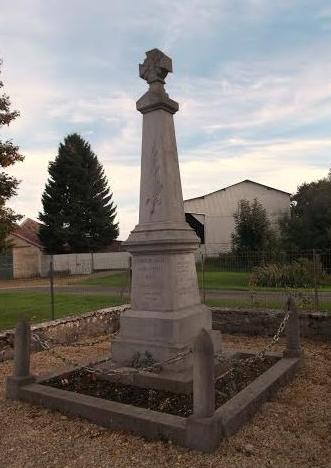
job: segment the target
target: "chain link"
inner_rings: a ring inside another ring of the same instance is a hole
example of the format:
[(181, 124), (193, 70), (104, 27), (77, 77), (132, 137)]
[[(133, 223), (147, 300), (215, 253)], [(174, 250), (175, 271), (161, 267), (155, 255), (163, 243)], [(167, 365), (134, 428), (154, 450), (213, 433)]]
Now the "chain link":
[[(185, 352), (182, 352), (175, 355), (166, 360), (160, 362), (156, 362), (148, 366), (139, 368), (111, 369), (106, 371), (104, 370), (93, 368), (90, 366), (83, 366), (77, 362), (67, 358), (51, 348), (50, 343), (33, 332), (32, 337), (40, 346), (44, 350), (49, 352), (55, 357), (71, 367), (77, 367), (92, 374), (105, 375), (111, 376), (116, 375), (129, 375), (149, 372), (160, 372), (163, 368), (182, 360), (192, 353), (191, 349)], [(287, 310), (283, 319), (278, 329), (270, 342), (263, 349), (253, 356), (248, 358), (243, 358), (239, 360), (229, 369), (224, 373), (217, 377), (215, 380), (217, 382), (229, 375), (233, 375), (235, 370), (239, 367), (245, 365), (245, 366), (253, 364), (259, 360), (263, 360), (266, 354), (278, 341), (285, 328), (291, 312)], [(49, 339), (52, 345), (65, 346), (73, 346), (77, 347), (84, 346), (92, 346), (101, 343), (118, 334), (118, 330), (112, 334), (112, 335), (98, 339), (88, 343), (76, 343), (69, 345), (58, 343), (55, 340)], [(220, 353), (219, 353), (214, 356), (221, 364), (227, 359)]]
[[(138, 373), (155, 372), (159, 372), (166, 366), (178, 362), (187, 356), (193, 351), (189, 350), (175, 355), (166, 360), (159, 362), (154, 363), (149, 366), (138, 368), (126, 368), (125, 370), (119, 369), (115, 369), (104, 371), (97, 369), (92, 368), (89, 366), (82, 366), (81, 364), (67, 358), (53, 349), (52, 349), (47, 340), (42, 339), (38, 334), (32, 334), (32, 338), (39, 344), (42, 349), (49, 352), (56, 358), (60, 360), (69, 366), (78, 367), (91, 373), (103, 375), (129, 375)], [(119, 332), (117, 330), (115, 333), (106, 338), (107, 339), (115, 335)], [(59, 343), (60, 346), (67, 346), (62, 343)], [(102, 341), (105, 341), (105, 338), (103, 337)], [(52, 344), (55, 344), (54, 339)], [(76, 345), (80, 346), (78, 343)]]
[(36, 334), (32, 334), (32, 339), (40, 345), (41, 349), (48, 352), (53, 355), (56, 359), (60, 360), (71, 367), (76, 367), (80, 366), (80, 364), (73, 360), (69, 359), (57, 352), (53, 349), (51, 347), (47, 341), (42, 339), (41, 337)]
[[(253, 356), (247, 358), (243, 358), (236, 361), (234, 365), (224, 373), (217, 377), (215, 380), (217, 382), (223, 379), (229, 375), (233, 375), (235, 370), (239, 367), (246, 365), (251, 365), (259, 360), (263, 360), (265, 358), (266, 354), (279, 340), (281, 335), (285, 329), (288, 320), (290, 315), (290, 310), (287, 309), (285, 313), (284, 317), (270, 343), (263, 348), (263, 349)], [(226, 359), (220, 353), (215, 355), (216, 359), (221, 363)]]
[[(57, 341), (50, 337), (47, 339), (48, 344), (50, 342), (53, 346), (68, 347), (87, 347), (102, 343), (108, 340), (109, 340), (110, 336), (114, 336), (119, 332), (117, 331), (110, 335), (104, 336), (88, 342), (80, 343), (65, 343)], [(40, 336), (36, 334), (33, 334), (33, 338), (38, 336), (40, 339)], [(44, 339), (43, 339), (44, 343), (46, 340)]]

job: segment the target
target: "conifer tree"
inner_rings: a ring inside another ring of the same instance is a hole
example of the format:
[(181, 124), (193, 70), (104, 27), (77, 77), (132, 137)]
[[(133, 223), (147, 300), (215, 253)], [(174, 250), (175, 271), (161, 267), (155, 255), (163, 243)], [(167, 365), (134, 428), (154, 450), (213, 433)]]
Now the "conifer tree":
[[(20, 182), (16, 178), (9, 175), (4, 171), (2, 169), (12, 165), (19, 161), (23, 161), (23, 157), (19, 152), (19, 147), (14, 144), (11, 140), (6, 140), (4, 141), (0, 139), (0, 251), (4, 250), (8, 245), (6, 238), (14, 228), (16, 224), (22, 217), (6, 206), (7, 201), (13, 196), (16, 195), (16, 190)], [(10, 111), (11, 104), (9, 96), (5, 94), (0, 94), (0, 128), (6, 125), (8, 125), (19, 116), (19, 111)], [(3, 86), (3, 82), (0, 80), (0, 91)], [(0, 68), (3, 62), (0, 59)]]
[(116, 210), (104, 171), (97, 157), (93, 152), (88, 142), (75, 133), (66, 137), (59, 147), (58, 154), (55, 160), (49, 164), (49, 178), (42, 196), (43, 212), (39, 214), (39, 219), (43, 222), (39, 235), (42, 242), (49, 253), (73, 252), (73, 253), (98, 251), (108, 246), (118, 235), (118, 223), (115, 222)]

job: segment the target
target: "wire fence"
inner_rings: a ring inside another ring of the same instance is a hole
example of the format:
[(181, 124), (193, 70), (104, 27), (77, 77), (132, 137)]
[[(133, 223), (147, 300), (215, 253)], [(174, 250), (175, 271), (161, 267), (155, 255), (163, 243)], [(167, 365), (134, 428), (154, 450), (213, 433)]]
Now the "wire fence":
[[(224, 252), (211, 256), (204, 254), (196, 255), (196, 261), (199, 287), (202, 301), (210, 306), (237, 308), (252, 308), (277, 309), (281, 308), (289, 292), (295, 296), (300, 309), (311, 311), (324, 311), (331, 312), (331, 250), (325, 251), (310, 250), (299, 252), (244, 252), (240, 253)], [(122, 265), (118, 263), (118, 258), (114, 264), (97, 264), (89, 253), (84, 256), (70, 256), (70, 267), (60, 268), (58, 259), (50, 257), (46, 269), (33, 273), (28, 259), (19, 266), (19, 275), (8, 274), (14, 271), (15, 259), (0, 255), (0, 329), (12, 328), (18, 317), (24, 315), (36, 322), (73, 315), (130, 302), (131, 270), (129, 256)]]
[(197, 256), (197, 267), (202, 300), (210, 305), (229, 307), (247, 307), (280, 308), (289, 292), (296, 296), (300, 309), (311, 311), (326, 311), (331, 312), (331, 250), (318, 250), (312, 249), (304, 251), (267, 251), (221, 252), (217, 254), (209, 255), (202, 252)]

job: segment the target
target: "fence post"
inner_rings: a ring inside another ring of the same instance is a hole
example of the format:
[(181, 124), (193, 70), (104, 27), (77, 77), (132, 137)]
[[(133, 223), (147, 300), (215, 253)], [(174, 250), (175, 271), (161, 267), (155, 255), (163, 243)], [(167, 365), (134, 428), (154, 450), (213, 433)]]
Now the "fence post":
[(34, 377), (30, 373), (30, 355), (31, 331), (29, 322), (25, 319), (20, 319), (17, 323), (15, 331), (14, 352), (14, 375), (7, 378), (6, 385), (6, 398), (9, 399), (15, 400), (19, 399), (19, 390), (21, 386), (28, 384), (34, 381)]
[(204, 263), (204, 255), (205, 254), (201, 253), (201, 282), (202, 286), (203, 300), (203, 304), (207, 303), (206, 302), (205, 286)]
[(50, 267), (49, 271), (50, 277), (50, 298), (51, 316), (51, 320), (54, 320), (55, 318), (55, 313), (54, 294), (54, 259), (52, 254), (50, 257)]
[(132, 258), (130, 254), (128, 264), (128, 295), (130, 299), (131, 290), (132, 274)]
[(313, 259), (314, 277), (314, 301), (315, 311), (318, 311), (319, 309), (319, 303), (318, 288), (317, 269), (317, 258), (315, 249), (313, 249)]

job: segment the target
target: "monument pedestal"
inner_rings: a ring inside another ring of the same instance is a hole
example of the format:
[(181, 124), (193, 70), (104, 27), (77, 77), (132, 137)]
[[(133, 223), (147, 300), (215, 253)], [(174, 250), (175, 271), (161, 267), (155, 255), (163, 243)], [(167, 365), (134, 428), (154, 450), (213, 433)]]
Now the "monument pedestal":
[(172, 370), (183, 371), (191, 368), (192, 364), (189, 352), (196, 337), (203, 328), (210, 333), (212, 327), (211, 314), (207, 307), (201, 303), (197, 278), (194, 253), (199, 244), (199, 239), (193, 230), (185, 221), (184, 209), (173, 118), (178, 109), (178, 104), (169, 98), (164, 88), (164, 78), (172, 68), (171, 59), (158, 50), (154, 49), (146, 53), (147, 58), (140, 68), (140, 76), (149, 83), (150, 88), (137, 103), (137, 108), (143, 115), (143, 127), (141, 172), (139, 222), (124, 245), (132, 255), (132, 270), (131, 301), (132, 309), (123, 313), (120, 319), (120, 334), (112, 343), (112, 359), (116, 366), (132, 366), (138, 356), (143, 361), (146, 356), (155, 362), (161, 363), (182, 353), (187, 353), (186, 357), (172, 365)]
[[(175, 356), (180, 353), (185, 353), (189, 351), (195, 337), (202, 328), (211, 330), (211, 320), (210, 311), (204, 305), (195, 305), (197, 306), (182, 309), (166, 313), (160, 312), (130, 310), (126, 311), (122, 314), (120, 326), (120, 336), (113, 341), (112, 348), (112, 358), (114, 362), (128, 366), (132, 365), (133, 357), (137, 352), (143, 357), (147, 353), (151, 354), (154, 361), (161, 363)], [(186, 358), (176, 363), (172, 368), (178, 370), (186, 367), (191, 364), (191, 357), (187, 356)]]

